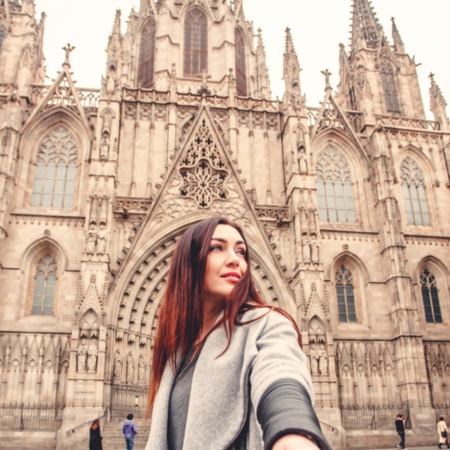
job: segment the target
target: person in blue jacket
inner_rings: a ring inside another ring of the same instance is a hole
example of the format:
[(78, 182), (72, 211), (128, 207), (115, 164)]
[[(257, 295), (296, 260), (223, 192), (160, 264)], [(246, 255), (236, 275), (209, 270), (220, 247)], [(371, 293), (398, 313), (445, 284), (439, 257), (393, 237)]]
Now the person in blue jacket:
[(134, 439), (136, 434), (138, 434), (135, 423), (133, 421), (133, 413), (132, 415), (131, 413), (127, 415), (127, 420), (124, 422), (123, 427), (123, 433), (125, 438), (126, 446), (126, 450), (132, 450), (134, 445)]

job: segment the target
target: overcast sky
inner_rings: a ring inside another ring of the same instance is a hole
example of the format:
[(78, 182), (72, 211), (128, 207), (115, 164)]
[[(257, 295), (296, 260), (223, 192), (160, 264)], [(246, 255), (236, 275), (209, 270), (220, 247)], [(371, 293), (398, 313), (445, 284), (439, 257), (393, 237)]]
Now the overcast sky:
[[(352, 0), (243, 0), (246, 19), (253, 22), (255, 31), (261, 27), (265, 45), (273, 98), (282, 97), (284, 89), (282, 78), (283, 57), (286, 27), (291, 28), (295, 47), (302, 67), (301, 80), (302, 92), (306, 94), (307, 106), (317, 106), (323, 97), (324, 78), (320, 71), (327, 69), (332, 73), (331, 82), (334, 88), (338, 83), (338, 66), (339, 44), (343, 43), (348, 50), (350, 31), (350, 16)], [(140, 0), (35, 0), (38, 14), (45, 10), (46, 16), (44, 50), (47, 66), (47, 74), (50, 79), (55, 79), (64, 59), (63, 46), (68, 43), (76, 47), (71, 56), (71, 67), (78, 87), (98, 88), (105, 69), (107, 40), (111, 31), (116, 9), (121, 9), (123, 32), (131, 8), (139, 9)], [(450, 27), (448, 23), (450, 16), (450, 0), (372, 0), (372, 5), (383, 28), (391, 43), (391, 17), (395, 17), (396, 23), (408, 53), (415, 58), (420, 81), (425, 110), (431, 120), (429, 109), (429, 73), (433, 72), (446, 100), (450, 102)]]

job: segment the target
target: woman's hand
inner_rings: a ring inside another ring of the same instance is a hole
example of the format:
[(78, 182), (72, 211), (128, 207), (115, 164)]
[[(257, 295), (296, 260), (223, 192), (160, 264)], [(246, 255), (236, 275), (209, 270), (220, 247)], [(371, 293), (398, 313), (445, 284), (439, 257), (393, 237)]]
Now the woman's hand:
[(271, 449), (273, 450), (317, 450), (318, 448), (316, 444), (311, 440), (301, 435), (293, 434), (283, 435), (280, 439), (278, 439)]

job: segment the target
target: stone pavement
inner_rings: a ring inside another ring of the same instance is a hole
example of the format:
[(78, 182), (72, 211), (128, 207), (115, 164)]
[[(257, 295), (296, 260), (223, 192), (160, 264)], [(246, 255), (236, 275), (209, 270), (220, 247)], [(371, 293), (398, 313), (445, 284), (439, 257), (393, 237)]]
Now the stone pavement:
[[(407, 450), (435, 450), (438, 448), (437, 443), (434, 445), (419, 447), (408, 447), (407, 445)], [(387, 450), (391, 449), (393, 450), (397, 450), (397, 447), (388, 447), (390, 448), (378, 449), (369, 449), (372, 450)], [(444, 445), (442, 447), (444, 450)], [(446, 446), (445, 448), (447, 448)]]

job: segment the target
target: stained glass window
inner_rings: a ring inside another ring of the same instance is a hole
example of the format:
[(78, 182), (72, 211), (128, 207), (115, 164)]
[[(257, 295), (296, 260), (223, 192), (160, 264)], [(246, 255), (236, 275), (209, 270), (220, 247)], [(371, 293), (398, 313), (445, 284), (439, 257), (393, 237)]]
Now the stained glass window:
[(320, 153), (316, 166), (317, 178), (316, 180), (320, 220), (324, 222), (338, 222), (355, 223), (355, 209), (350, 170), (347, 161), (341, 153), (331, 146)]
[(6, 32), (6, 29), (4, 25), (2, 24), (0, 24), (0, 50), (2, 47)]
[(235, 56), (236, 76), (236, 80), (237, 94), (241, 96), (247, 96), (247, 87), (246, 64), (246, 50), (244, 38), (242, 31), (238, 28), (235, 28)]
[(405, 204), (405, 208), (408, 224), (422, 226), (431, 226), (426, 195), (424, 178), (422, 170), (420, 169), (415, 160), (408, 156), (403, 161), (400, 168), (403, 194)]
[(383, 61), (381, 65), (381, 76), (385, 99), (388, 113), (395, 113), (399, 114), (401, 112), (398, 101), (398, 96), (396, 87), (393, 67), (389, 62)]
[(154, 78), (154, 61), (155, 49), (156, 23), (154, 18), (152, 15), (146, 22), (141, 33), (139, 58), (138, 77), (138, 86), (146, 88), (152, 85)]
[(442, 318), (440, 306), (437, 286), (435, 276), (428, 269), (424, 269), (421, 274), (421, 278), (420, 278), (422, 297), (424, 305), (426, 323), (442, 323)]
[(36, 267), (36, 271), (34, 281), (34, 287), (33, 302), (31, 314), (34, 315), (53, 315), (53, 311), (55, 292), (57, 265), (52, 256), (47, 255), (40, 259)]
[(60, 126), (49, 133), (43, 140), (38, 150), (31, 205), (35, 207), (54, 208), (71, 208), (73, 204), (76, 175), (77, 159), (77, 149), (75, 140), (65, 127)]
[(338, 308), (339, 322), (357, 322), (355, 303), (354, 287), (352, 274), (349, 268), (342, 264), (335, 273), (336, 281), (336, 291)]
[(194, 8), (187, 12), (185, 20), (184, 37), (184, 76), (197, 78), (202, 72), (207, 70), (207, 49), (208, 41), (207, 26), (208, 24), (206, 15), (198, 8)]

